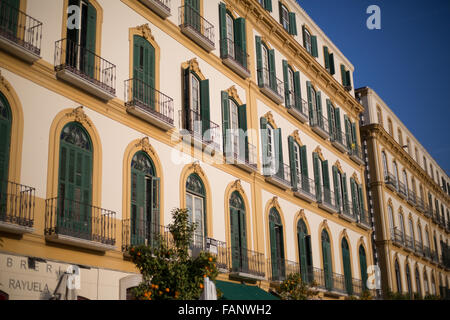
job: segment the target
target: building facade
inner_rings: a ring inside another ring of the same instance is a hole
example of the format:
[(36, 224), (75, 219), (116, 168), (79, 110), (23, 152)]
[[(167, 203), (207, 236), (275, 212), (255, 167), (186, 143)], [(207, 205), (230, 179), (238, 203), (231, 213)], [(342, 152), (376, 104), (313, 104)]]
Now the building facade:
[(139, 273), (125, 253), (131, 245), (151, 244), (154, 236), (167, 231), (172, 208), (189, 208), (192, 221), (199, 224), (191, 248), (201, 250), (215, 246), (221, 271), (219, 280), (256, 285), (268, 292), (291, 272), (300, 272), (305, 282), (315, 280), (323, 298), (342, 299), (351, 295), (361, 295), (367, 288), (367, 267), (372, 265), (372, 222), (368, 212), (364, 174), (364, 162), (359, 133), (359, 116), (364, 107), (354, 98), (353, 66), (295, 1), (291, 0), (119, 0), (1, 0), (0, 7), (1, 198), (0, 203), (0, 291), (2, 298), (20, 299), (68, 297), (59, 291), (69, 276), (66, 271), (78, 265), (82, 283), (74, 296), (90, 299), (126, 299), (128, 289), (140, 283)]
[(377, 256), (382, 275), (382, 287), (384, 293), (391, 292), (407, 293), (411, 296), (417, 295), (421, 297), (432, 295), (444, 298), (449, 297), (449, 252), (448, 245), (450, 228), (449, 209), (450, 191), (448, 187), (449, 178), (420, 143), (373, 89), (366, 87), (355, 90), (365, 108), (361, 130), (362, 139), (367, 148), (369, 175), (368, 181), (369, 197), (373, 204), (375, 227), (375, 239)]

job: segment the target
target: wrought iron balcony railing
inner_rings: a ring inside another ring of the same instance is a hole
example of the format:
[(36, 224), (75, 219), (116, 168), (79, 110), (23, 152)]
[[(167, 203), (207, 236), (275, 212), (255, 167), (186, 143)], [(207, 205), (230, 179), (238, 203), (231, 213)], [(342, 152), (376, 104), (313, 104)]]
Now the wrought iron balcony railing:
[(155, 120), (162, 122), (172, 128), (174, 124), (174, 114), (173, 99), (153, 88), (142, 80), (136, 78), (125, 80), (125, 106), (128, 107), (136, 108), (143, 113), (141, 117), (154, 123)]
[(248, 62), (249, 56), (246, 51), (237, 44), (231, 39), (225, 38), (220, 41), (220, 45), (221, 49), (220, 53), (221, 55), (221, 59), (231, 59), (236, 65), (232, 66), (231, 64), (230, 66), (233, 70), (237, 67), (235, 71), (242, 75), (245, 78), (249, 76), (250, 72), (248, 69)]
[(416, 240), (415, 243), (415, 252), (420, 255), (423, 255), (423, 246), (421, 242)]
[(138, 0), (141, 2), (152, 10), (164, 19), (171, 15), (171, 0)]
[(302, 199), (306, 197), (305, 201), (306, 200), (311, 202), (316, 201), (316, 193), (315, 180), (311, 179), (304, 175), (300, 174), (297, 178), (297, 186), (293, 185), (293, 190), (294, 188), (295, 193), (299, 194)]
[(107, 245), (114, 246), (116, 241), (116, 213), (112, 211), (76, 201), (58, 197), (46, 200), (45, 225), (45, 233), (47, 236), (60, 235), (96, 242)]
[[(231, 149), (232, 159), (233, 163), (239, 166), (243, 166), (251, 169), (252, 171), (257, 169), (257, 158), (256, 160), (257, 155), (256, 146), (245, 141), (245, 140), (241, 141), (239, 133), (228, 132), (224, 134), (230, 134), (230, 136), (233, 136), (231, 140), (232, 142), (230, 145)], [(225, 155), (229, 154), (228, 150), (223, 150)]]
[(398, 192), (401, 197), (404, 198), (404, 199), (408, 197), (407, 190), (407, 189), (404, 183), (403, 183), (399, 181), (398, 182)]
[(429, 260), (431, 257), (431, 252), (429, 246), (424, 245), (423, 248), (423, 253), (424, 257), (428, 258)]
[(265, 273), (264, 254), (256, 252), (251, 250), (245, 249), (238, 247), (231, 247), (228, 249), (229, 257), (229, 269), (231, 273), (234, 273), (240, 276), (250, 278), (259, 278), (261, 279), (265, 277)]
[(350, 156), (351, 159), (360, 164), (364, 164), (364, 161), (363, 152), (360, 146), (357, 144), (353, 142), (350, 146), (350, 148), (348, 152)]
[(351, 202), (349, 201), (343, 201), (341, 200), (340, 202), (339, 211), (343, 216), (349, 219), (354, 222), (356, 222), (358, 218), (358, 212), (355, 212)]
[(16, 8), (10, 5), (5, 1), (0, 1), (0, 37), (17, 45), (23, 48), (36, 56), (40, 56), (42, 36), (42, 22), (37, 20)]
[(386, 185), (392, 189), (397, 189), (397, 180), (394, 175), (388, 172), (385, 172), (384, 180)]
[(116, 92), (116, 66), (98, 55), (94, 52), (84, 47), (79, 44), (68, 39), (63, 39), (55, 42), (55, 70), (58, 72), (64, 70), (69, 71), (94, 86), (114, 96)]
[(308, 103), (304, 100), (297, 94), (293, 92), (288, 92), (287, 95), (289, 95), (289, 100), (288, 98), (289, 103), (285, 106), (288, 108), (288, 112), (295, 116), (295, 117), (303, 123), (307, 122), (308, 120)]
[(332, 191), (328, 188), (321, 185), (320, 186), (316, 185), (316, 195), (319, 206), (331, 213), (336, 213), (339, 211), (339, 207), (336, 202), (336, 197), (333, 191)]
[(5, 223), (27, 228), (32, 228), (34, 225), (35, 193), (35, 189), (34, 188), (7, 181), (2, 181), (0, 184), (0, 224)]
[(391, 230), (391, 239), (393, 242), (402, 246), (404, 245), (404, 240), (405, 240), (403, 232), (395, 227), (392, 229)]
[(283, 259), (267, 259), (268, 277), (268, 281), (285, 281), (290, 274), (301, 273), (300, 267), (299, 263)]
[(408, 190), (408, 201), (411, 205), (415, 206), (417, 202), (417, 198), (415, 192), (411, 191), (413, 190)]
[(431, 218), (433, 215), (433, 208), (431, 206), (427, 205), (425, 205), (425, 209), (424, 213), (426, 217)]
[(330, 133), (330, 140), (334, 146), (340, 150), (341, 152), (345, 152), (349, 150), (348, 149), (347, 136), (343, 132), (338, 130), (335, 128), (333, 128)]
[(201, 114), (193, 110), (189, 110), (184, 112), (183, 123), (183, 129), (187, 130), (192, 137), (196, 140), (200, 141), (206, 145), (210, 145), (214, 149), (219, 149), (220, 141), (220, 126), (212, 121), (209, 121), (208, 126), (204, 126), (202, 119)]
[(284, 188), (285, 187), (287, 188), (291, 186), (291, 180), (290, 169), (289, 165), (281, 163), (276, 163), (274, 159), (273, 158), (274, 163), (272, 167), (268, 168), (264, 174), (265, 176), (271, 180), (272, 180), (277, 184)]
[(343, 294), (347, 293), (346, 289), (345, 278), (343, 275), (332, 272), (325, 272), (324, 270), (317, 268), (311, 268), (310, 273), (312, 272), (313, 276), (309, 276), (308, 278), (314, 280), (318, 288), (326, 290), (331, 292), (332, 291)]
[(405, 247), (410, 250), (413, 251), (414, 251), (415, 247), (414, 249), (414, 239), (410, 236), (406, 235), (404, 236), (405, 240)]
[(368, 211), (363, 208), (361, 210), (360, 208), (360, 213), (358, 216), (358, 222), (361, 226), (362, 225), (367, 228), (371, 228), (372, 227)]
[(310, 125), (312, 129), (324, 139), (328, 139), (330, 135), (329, 130), (329, 126), (328, 119), (318, 112), (312, 112), (312, 117), (310, 117), (309, 122)]
[(203, 17), (201, 15), (197, 10), (189, 5), (185, 5), (180, 7), (179, 8), (179, 25), (182, 31), (194, 41), (205, 49), (205, 50), (210, 51), (214, 48), (215, 34), (213, 25)]
[(270, 70), (266, 68), (261, 68), (257, 70), (259, 82), (259, 86), (263, 92), (267, 95), (273, 100), (278, 103), (282, 103), (284, 99), (284, 83), (276, 77), (274, 70)]
[(122, 221), (122, 251), (126, 252), (133, 246), (139, 246), (143, 245), (152, 246), (156, 246), (162, 240), (169, 249), (173, 246), (173, 239), (168, 228), (167, 227), (152, 223), (148, 221), (136, 219), (127, 219)]
[(416, 207), (420, 212), (424, 212), (425, 210), (425, 205), (423, 199), (421, 197), (417, 197), (416, 200)]

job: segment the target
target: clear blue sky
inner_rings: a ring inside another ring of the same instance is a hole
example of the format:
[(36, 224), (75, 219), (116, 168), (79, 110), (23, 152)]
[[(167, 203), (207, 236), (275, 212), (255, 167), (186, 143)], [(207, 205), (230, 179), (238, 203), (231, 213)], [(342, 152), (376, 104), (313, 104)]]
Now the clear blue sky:
[[(450, 115), (450, 0), (429, 0), (425, 1), (397, 0), (296, 0), (300, 5), (327, 35), (355, 67), (354, 80), (356, 88), (368, 86), (375, 90), (431, 155), (446, 172), (450, 174), (450, 135), (448, 130)], [(370, 30), (365, 26), (369, 15), (365, 12), (370, 5), (378, 5), (381, 10), (381, 30)]]

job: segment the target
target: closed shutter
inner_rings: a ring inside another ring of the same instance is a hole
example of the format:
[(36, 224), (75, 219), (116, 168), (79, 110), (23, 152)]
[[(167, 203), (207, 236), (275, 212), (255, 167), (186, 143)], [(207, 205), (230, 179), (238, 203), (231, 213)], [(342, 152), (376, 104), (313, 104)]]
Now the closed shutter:
[(351, 123), (351, 130), (352, 138), (352, 142), (355, 146), (356, 147), (357, 142), (357, 138), (356, 133), (357, 135), (356, 128), (356, 123)]
[(131, 197), (131, 224), (132, 228), (131, 233), (131, 245), (141, 245), (145, 243), (146, 233), (146, 226), (147, 224), (145, 212), (145, 175), (140, 171), (132, 169), (131, 172), (132, 176)]
[(307, 283), (307, 256), (305, 238), (305, 234), (301, 228), (298, 228), (297, 231), (298, 242), (298, 246), (300, 262), (300, 269), (302, 280), (303, 282)]
[(332, 52), (329, 56), (330, 68), (330, 74), (333, 75), (335, 74), (335, 70), (334, 55)]
[(286, 60), (282, 60), (283, 74), (284, 85), (285, 103), (286, 108), (290, 108), (291, 107), (290, 96), (289, 92), (295, 88), (289, 88), (289, 75), (288, 64)]
[(261, 137), (262, 163), (263, 171), (263, 175), (270, 175), (270, 159), (268, 159), (268, 144), (267, 146), (268, 141), (267, 124), (267, 120), (264, 116), (260, 118)]
[(277, 162), (278, 160), (278, 172), (277, 176), (283, 178), (284, 178), (284, 167), (283, 156), (282, 143), (282, 139), (281, 128), (279, 128), (274, 130), (275, 153), (275, 158)]
[(0, 117), (0, 215), (6, 214), (6, 198), (8, 176), (10, 145), (10, 122)]
[(152, 186), (152, 190), (151, 194), (152, 198), (152, 210), (151, 223), (155, 226), (159, 226), (160, 224), (160, 178), (154, 177), (153, 176), (151, 180)]
[(232, 259), (232, 264), (233, 270), (235, 270), (241, 266), (242, 256), (240, 248), (239, 237), (239, 215), (238, 210), (234, 208), (230, 208), (230, 229), (231, 237)]
[(358, 205), (356, 191), (356, 184), (353, 178), (350, 178), (351, 192), (352, 202), (353, 214), (355, 218), (357, 218), (359, 214), (359, 210)]
[(314, 122), (314, 107), (312, 104), (312, 89), (311, 82), (309, 81), (307, 81), (307, 91), (308, 105), (309, 121), (311, 126)]
[(346, 71), (346, 84), (347, 86), (351, 86), (352, 85), (351, 82), (350, 71)]
[(249, 147), (248, 143), (247, 126), (247, 114), (246, 109), (247, 109), (245, 104), (242, 105), (238, 107), (239, 127), (239, 150), (241, 159), (245, 159), (247, 162), (249, 159)]
[(328, 99), (326, 99), (327, 111), (328, 123), (329, 129), (329, 133), (332, 138), (333, 136), (333, 140), (336, 140), (335, 132), (334, 117), (334, 109), (331, 104), (331, 101)]
[(275, 58), (275, 53), (274, 49), (268, 51), (269, 67), (269, 79), (270, 87), (274, 92), (279, 93), (278, 88), (277, 80), (276, 77)]
[(301, 72), (297, 71), (294, 74), (294, 89), (295, 95), (294, 93), (295, 101), (295, 108), (300, 111), (304, 113), (306, 111), (304, 110), (303, 110), (301, 94), (301, 90), (300, 73)]
[(297, 171), (295, 155), (294, 148), (294, 144), (295, 142), (293, 137), (289, 135), (288, 139), (289, 151), (290, 166), (291, 180), (291, 184), (293, 188), (294, 191), (297, 191), (298, 182)]
[(303, 42), (303, 46), (306, 50), (307, 45), (306, 47), (306, 29), (305, 25), (302, 25), (302, 32)]
[(5, 31), (9, 33), (14, 37), (18, 36), (18, 27), (20, 23), (18, 20), (19, 16), (17, 9), (20, 9), (20, 0), (4, 0), (0, 5), (0, 11), (2, 18), (0, 21), (1, 27), (6, 29)]
[(240, 246), (243, 258), (242, 261), (242, 269), (244, 270), (248, 270), (248, 261), (247, 246), (246, 229), (245, 212), (241, 210), (239, 210), (239, 221), (240, 241)]
[(312, 282), (314, 278), (313, 269), (312, 250), (311, 240), (311, 236), (310, 235), (306, 235), (305, 238), (306, 254), (307, 254), (306, 258), (307, 268), (308, 279), (308, 283), (310, 283)]
[(232, 151), (231, 141), (231, 137), (229, 136), (230, 124), (230, 112), (229, 97), (227, 92), (223, 91), (221, 92), (222, 108), (222, 117), (223, 123), (222, 121), (223, 139), (223, 150), (226, 157), (226, 161), (228, 158), (233, 156)]
[(235, 41), (235, 46), (239, 49), (234, 51), (236, 51), (236, 55), (237, 61), (241, 63), (244, 68), (247, 68), (247, 64), (246, 33), (246, 27), (245, 18), (240, 17), (240, 18), (235, 19), (234, 23)]
[(153, 89), (155, 88), (155, 49), (146, 39), (135, 35), (133, 38), (134, 45), (133, 64), (133, 75), (134, 81), (133, 85), (134, 89), (134, 99), (136, 99), (155, 110), (155, 93)]
[(347, 144), (347, 147), (350, 151), (351, 149), (352, 142), (351, 137), (351, 132), (350, 134), (351, 129), (349, 120), (347, 116), (348, 115), (344, 115), (345, 132)]
[(340, 208), (340, 193), (339, 189), (340, 183), (339, 178), (338, 171), (337, 167), (333, 166), (332, 165), (332, 169), (334, 188), (335, 196), (336, 206)]
[(343, 65), (341, 65), (341, 73), (342, 83), (344, 87), (347, 86), (347, 80), (345, 66)]
[(330, 68), (330, 63), (328, 47), (326, 46), (323, 47), (324, 55), (325, 67), (328, 71)]
[(343, 207), (346, 212), (350, 211), (349, 210), (348, 205), (348, 195), (346, 179), (346, 174), (344, 173), (342, 177), (342, 184), (343, 200), (344, 202)]
[(227, 38), (226, 17), (226, 7), (224, 3), (220, 2), (219, 4), (219, 8), (220, 36), (220, 49), (221, 57), (223, 58), (227, 57), (228, 53), (228, 42)]
[(208, 79), (200, 81), (201, 100), (200, 105), (201, 103), (201, 112), (202, 128), (202, 132), (204, 141), (210, 141), (210, 131), (209, 133), (210, 125), (210, 106), (209, 83), (209, 79)]
[(313, 56), (317, 58), (318, 57), (318, 53), (317, 38), (316, 36), (311, 36), (312, 52), (311, 52)]
[[(367, 267), (366, 256), (364, 248), (361, 246), (360, 245), (359, 254), (360, 263), (361, 277), (363, 290), (367, 290), (367, 281), (368, 277), (367, 272)], [(419, 294), (421, 294), (420, 289), (420, 285), (419, 288)]]
[(321, 128), (324, 128), (323, 118), (322, 115), (323, 115), (322, 110), (322, 105), (321, 92), (319, 91), (317, 91), (316, 96), (317, 109), (317, 113), (318, 123)]
[(314, 152), (313, 155), (314, 178), (315, 182), (316, 192), (316, 197), (318, 201), (322, 201), (322, 192), (321, 188), (322, 184), (321, 182), (320, 167), (320, 163), (319, 159), (318, 154)]
[(278, 275), (278, 265), (277, 261), (278, 257), (277, 246), (276, 240), (277, 240), (275, 227), (275, 223), (274, 221), (270, 221), (271, 219), (269, 218), (270, 245), (272, 265), (272, 276), (277, 277)]
[(264, 0), (264, 7), (267, 11), (272, 12), (272, 0)]
[(324, 198), (327, 203), (331, 203), (330, 183), (328, 167), (328, 161), (326, 160), (324, 161), (322, 161), (322, 168), (323, 182)]
[(362, 221), (364, 221), (366, 220), (364, 208), (364, 201), (362, 189), (362, 185), (358, 185), (357, 187), (359, 199), (358, 204), (359, 202), (360, 210), (360, 217)]
[(294, 12), (289, 12), (289, 33), (292, 35), (297, 35), (297, 34), (296, 16)]
[(334, 108), (335, 129), (336, 136), (341, 144), (342, 142), (342, 133), (340, 117), (340, 109), (338, 108)]
[(190, 101), (190, 88), (191, 84), (190, 77), (190, 68), (186, 68), (185, 70), (184, 68), (183, 88), (184, 92), (183, 96), (184, 108), (184, 128), (191, 131), (193, 130), (191, 123)]
[(344, 273), (346, 288), (348, 294), (350, 295), (353, 293), (352, 282), (352, 277), (350, 263), (350, 258), (348, 244), (346, 247), (343, 243), (342, 250), (344, 269)]
[(86, 50), (87, 48), (86, 56), (87, 62), (86, 60), (86, 65), (87, 69), (83, 70), (87, 73), (86, 74), (95, 79), (100, 80), (100, 73), (96, 72), (96, 68), (95, 64), (100, 62), (95, 62), (96, 44), (96, 32), (97, 14), (96, 10), (93, 5), (89, 3), (87, 13), (87, 19), (86, 42)]
[(300, 155), (301, 175), (302, 182), (301, 184), (303, 189), (308, 192), (311, 192), (310, 187), (308, 170), (307, 155), (307, 148), (306, 146), (302, 146), (301, 148), (300, 146)]
[(263, 86), (264, 85), (263, 70), (262, 71), (263, 67), (262, 56), (261, 38), (260, 36), (256, 36), (255, 39), (256, 46), (257, 74), (258, 84), (259, 86)]
[(331, 270), (330, 265), (331, 261), (329, 253), (330, 249), (330, 244), (326, 241), (322, 240), (322, 251), (323, 261), (324, 271), (325, 285), (328, 290), (331, 290), (332, 286), (331, 279)]

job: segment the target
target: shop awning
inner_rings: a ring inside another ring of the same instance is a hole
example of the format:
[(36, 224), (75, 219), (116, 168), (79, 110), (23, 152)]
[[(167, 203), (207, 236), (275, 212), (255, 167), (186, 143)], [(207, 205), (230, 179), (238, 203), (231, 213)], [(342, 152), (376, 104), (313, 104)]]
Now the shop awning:
[(248, 285), (222, 281), (216, 280), (216, 286), (223, 294), (221, 300), (280, 300), (277, 297), (263, 290), (256, 286), (252, 286)]

